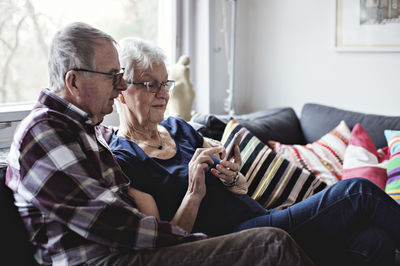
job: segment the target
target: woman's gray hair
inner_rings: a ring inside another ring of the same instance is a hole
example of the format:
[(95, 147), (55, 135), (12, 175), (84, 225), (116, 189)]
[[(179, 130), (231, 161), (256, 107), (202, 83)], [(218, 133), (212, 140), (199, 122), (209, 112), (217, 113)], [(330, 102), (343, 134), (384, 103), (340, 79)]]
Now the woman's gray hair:
[(95, 65), (95, 47), (99, 39), (105, 39), (110, 41), (111, 43), (116, 44), (115, 40), (109, 35), (87, 24), (80, 22), (75, 22), (68, 25), (56, 33), (53, 39), (50, 51), (48, 64), (50, 84), (49, 89), (54, 92), (60, 92), (65, 86), (65, 76), (68, 71), (74, 68), (81, 68), (94, 69)]
[(118, 51), (119, 55), (119, 59), (121, 67), (125, 68), (125, 73), (124, 75), (125, 79), (133, 79), (135, 67), (144, 70), (150, 68), (152, 68), (153, 64), (165, 63), (167, 58), (163, 50), (157, 46), (147, 41), (138, 38), (130, 37), (126, 37), (119, 41)]

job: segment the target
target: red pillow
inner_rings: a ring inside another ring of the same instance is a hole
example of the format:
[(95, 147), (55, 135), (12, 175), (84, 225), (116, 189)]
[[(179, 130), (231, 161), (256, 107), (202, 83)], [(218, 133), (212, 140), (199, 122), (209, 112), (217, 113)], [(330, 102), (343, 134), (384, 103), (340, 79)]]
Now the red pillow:
[(387, 174), (386, 170), (390, 155), (388, 147), (383, 148), (378, 150), (367, 132), (360, 124), (356, 124), (352, 130), (348, 146), (345, 151), (344, 158), (342, 175), (342, 179), (347, 179), (357, 177), (362, 177), (367, 179), (374, 183), (382, 189), (385, 189), (387, 178)]

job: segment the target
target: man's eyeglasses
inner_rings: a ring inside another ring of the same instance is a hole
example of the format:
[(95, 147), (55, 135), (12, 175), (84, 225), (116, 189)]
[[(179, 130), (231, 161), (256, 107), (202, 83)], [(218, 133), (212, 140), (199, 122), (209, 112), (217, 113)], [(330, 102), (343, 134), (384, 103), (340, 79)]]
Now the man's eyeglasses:
[(175, 81), (173, 80), (168, 80), (165, 82), (138, 82), (134, 81), (126, 80), (126, 83), (129, 84), (140, 85), (145, 86), (147, 91), (151, 93), (155, 93), (155, 94), (159, 93), (160, 90), (163, 85), (164, 87), (168, 93), (172, 90), (175, 84)]
[(113, 86), (115, 86), (121, 82), (123, 77), (124, 71), (126, 69), (122, 68), (118, 73), (110, 73), (97, 71), (80, 68), (74, 68), (71, 70), (86, 72), (99, 74), (111, 76), (113, 77)]

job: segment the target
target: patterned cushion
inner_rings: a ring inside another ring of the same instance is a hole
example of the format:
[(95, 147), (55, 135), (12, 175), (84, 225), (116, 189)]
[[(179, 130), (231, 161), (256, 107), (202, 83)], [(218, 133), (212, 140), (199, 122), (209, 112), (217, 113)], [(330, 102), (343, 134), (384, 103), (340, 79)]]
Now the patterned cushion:
[[(325, 188), (326, 184), (307, 171), (295, 165), (276, 153), (254, 136), (246, 129), (245, 134), (239, 146), (241, 152), (242, 164), (240, 172), (244, 175), (247, 180), (248, 186), (248, 194), (265, 208), (269, 209), (273, 208), (282, 209), (302, 200), (319, 191)], [(228, 123), (224, 131), (221, 141), (226, 148), (236, 133), (242, 128), (238, 121), (231, 119)]]
[(317, 177), (326, 183), (327, 185), (331, 185), (341, 180), (344, 153), (347, 147), (350, 137), (351, 132), (345, 122), (346, 121), (342, 121), (335, 128), (318, 140), (312, 143), (305, 145), (286, 145), (273, 141), (269, 141), (269, 144), (275, 152), (280, 154), (298, 166), (306, 169), (311, 172)]
[(351, 133), (349, 144), (345, 152), (344, 157), (342, 176), (342, 179), (347, 179), (357, 177), (362, 177), (367, 179), (374, 183), (383, 190), (385, 189), (387, 178), (386, 170), (390, 155), (388, 147), (377, 150), (376, 146), (367, 132), (360, 124), (356, 124)]
[(387, 140), (390, 151), (390, 160), (388, 164), (387, 171), (388, 178), (385, 190), (389, 195), (399, 203), (400, 203), (400, 131), (394, 130), (385, 130), (384, 133)]

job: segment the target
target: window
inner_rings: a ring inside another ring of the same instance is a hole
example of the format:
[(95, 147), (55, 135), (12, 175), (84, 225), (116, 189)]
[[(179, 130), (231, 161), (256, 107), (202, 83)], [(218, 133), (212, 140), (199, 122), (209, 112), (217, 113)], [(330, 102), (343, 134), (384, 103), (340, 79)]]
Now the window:
[[(9, 126), (18, 121), (31, 109), (32, 104), (36, 101), (41, 89), (48, 86), (48, 77), (47, 64), (49, 47), (54, 33), (63, 26), (74, 21), (79, 21), (87, 23), (108, 33), (118, 41), (123, 37), (134, 36), (155, 42), (164, 49), (168, 57), (172, 58), (173, 37), (172, 30), (173, 21), (172, 10), (174, 0), (67, 0), (63, 1), (45, 0), (11, 0), (0, 2), (0, 59), (0, 110), (0, 127), (0, 148), (4, 133), (9, 134)], [(4, 128), (8, 128), (6, 133)]]
[[(74, 21), (82, 21), (99, 28), (112, 35), (117, 41), (123, 37), (130, 36), (137, 36), (158, 43), (158, 13), (158, 0), (72, 0), (64, 1), (42, 0), (12, 0), (10, 1), (2, 1), (0, 12), (1, 30), (0, 57), (4, 59), (1, 64), (0, 81), (0, 103), (27, 102), (35, 101), (41, 88), (48, 87), (47, 58), (50, 42), (55, 32), (64, 25)], [(164, 42), (164, 46), (170, 42), (164, 33), (159, 42)]]

